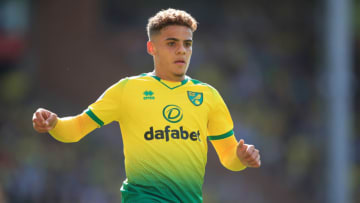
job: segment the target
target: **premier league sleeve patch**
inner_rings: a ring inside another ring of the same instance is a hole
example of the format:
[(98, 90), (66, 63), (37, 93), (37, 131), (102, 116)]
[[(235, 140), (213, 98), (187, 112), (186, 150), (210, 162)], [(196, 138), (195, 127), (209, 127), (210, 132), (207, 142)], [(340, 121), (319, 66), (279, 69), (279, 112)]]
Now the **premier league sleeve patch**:
[(188, 97), (192, 104), (194, 104), (196, 106), (200, 106), (203, 102), (203, 93), (199, 92), (197, 92), (187, 91)]

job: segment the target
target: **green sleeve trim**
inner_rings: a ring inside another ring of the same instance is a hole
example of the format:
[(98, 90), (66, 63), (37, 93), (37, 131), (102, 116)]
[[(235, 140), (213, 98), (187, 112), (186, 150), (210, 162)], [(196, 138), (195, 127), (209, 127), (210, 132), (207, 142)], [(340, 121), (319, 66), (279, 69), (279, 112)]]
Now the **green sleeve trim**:
[(208, 139), (211, 140), (217, 140), (224, 139), (233, 135), (234, 134), (233, 130), (230, 130), (230, 131), (224, 134), (220, 135), (212, 136), (208, 136)]
[(100, 125), (100, 127), (104, 125), (104, 122), (100, 119), (89, 109), (87, 109), (85, 113), (93, 120), (99, 125)]

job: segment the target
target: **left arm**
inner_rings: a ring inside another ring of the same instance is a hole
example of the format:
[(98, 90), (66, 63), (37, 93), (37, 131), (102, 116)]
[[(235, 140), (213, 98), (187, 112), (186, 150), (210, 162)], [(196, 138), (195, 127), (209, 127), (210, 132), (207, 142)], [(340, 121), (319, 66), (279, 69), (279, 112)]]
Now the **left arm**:
[(247, 167), (260, 167), (261, 164), (260, 159), (259, 150), (255, 149), (254, 145), (248, 145), (244, 143), (244, 140), (237, 141), (234, 135), (233, 128), (233, 122), (229, 111), (225, 103), (219, 93), (215, 89), (211, 87), (213, 104), (212, 105), (209, 113), (208, 128), (208, 138), (213, 145), (216, 151), (223, 166), (230, 170), (235, 171), (239, 171), (244, 169)]
[(261, 163), (260, 157), (259, 150), (254, 147), (254, 145), (249, 145), (244, 143), (244, 140), (241, 139), (240, 142), (237, 142), (235, 136), (233, 135), (227, 138), (218, 140), (211, 140), (211, 144), (212, 143), (219, 157), (220, 161), (224, 167), (230, 170), (235, 171), (239, 171), (243, 170), (247, 167), (252, 167), (256, 168), (260, 167)]

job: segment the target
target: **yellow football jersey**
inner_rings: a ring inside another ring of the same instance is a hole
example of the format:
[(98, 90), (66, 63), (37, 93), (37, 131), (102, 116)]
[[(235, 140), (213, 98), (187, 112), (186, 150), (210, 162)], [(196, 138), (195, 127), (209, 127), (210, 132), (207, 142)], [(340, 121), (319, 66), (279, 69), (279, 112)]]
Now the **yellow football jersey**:
[(142, 75), (123, 79), (109, 88), (104, 93), (95, 103), (91, 104), (86, 112), (99, 126), (105, 125), (113, 121), (119, 122), (122, 134), (124, 147), (125, 165), (127, 180), (125, 180), (121, 189), (124, 201), (135, 202), (144, 199), (169, 202), (202, 202), (202, 187), (207, 159), (207, 139), (214, 140), (223, 139), (233, 135), (233, 122), (229, 112), (222, 98), (214, 88), (206, 84), (188, 77), (181, 82), (172, 82), (163, 80), (151, 73), (147, 73)]

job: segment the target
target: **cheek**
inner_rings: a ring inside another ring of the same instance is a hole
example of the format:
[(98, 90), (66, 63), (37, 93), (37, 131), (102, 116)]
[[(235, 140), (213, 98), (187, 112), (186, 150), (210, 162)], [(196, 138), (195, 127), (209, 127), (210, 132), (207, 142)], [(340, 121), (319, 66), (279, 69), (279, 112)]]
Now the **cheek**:
[(162, 52), (158, 52), (157, 57), (158, 55), (158, 59), (159, 61), (167, 63), (167, 60), (168, 62), (171, 58), (170, 53), (169, 51), (160, 51)]
[(158, 49), (157, 52), (157, 56), (161, 57), (160, 58), (165, 56), (167, 51), (163, 49)]
[(190, 58), (192, 54), (192, 49), (190, 48), (187, 53), (187, 54)]
[(190, 53), (192, 53), (192, 47), (191, 45), (188, 49), (187, 47), (187, 51)]

